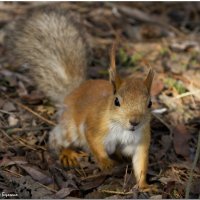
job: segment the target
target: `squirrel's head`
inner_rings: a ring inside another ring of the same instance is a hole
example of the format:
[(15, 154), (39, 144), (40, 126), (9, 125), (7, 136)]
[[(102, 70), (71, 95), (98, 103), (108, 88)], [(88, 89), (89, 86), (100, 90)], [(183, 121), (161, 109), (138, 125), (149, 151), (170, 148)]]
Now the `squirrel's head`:
[(111, 119), (113, 123), (119, 123), (125, 129), (133, 131), (142, 126), (146, 122), (150, 120), (150, 110), (152, 102), (151, 103), (150, 92), (152, 83), (154, 75), (153, 71), (151, 68), (148, 74), (144, 79), (137, 78), (133, 76), (131, 76), (123, 80), (120, 77), (117, 73), (116, 69), (115, 60), (114, 49), (113, 45), (111, 56), (111, 65), (109, 70), (110, 80), (112, 84), (113, 88), (113, 97), (110, 110), (112, 110)]

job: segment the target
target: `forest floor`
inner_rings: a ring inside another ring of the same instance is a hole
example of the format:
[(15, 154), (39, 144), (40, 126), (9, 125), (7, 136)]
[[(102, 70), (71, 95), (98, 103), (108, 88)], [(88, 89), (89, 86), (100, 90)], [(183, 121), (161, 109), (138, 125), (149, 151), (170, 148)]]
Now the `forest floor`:
[(159, 189), (158, 193), (149, 193), (141, 192), (134, 188), (135, 181), (130, 165), (125, 164), (118, 167), (109, 175), (101, 172), (92, 157), (81, 162), (81, 168), (71, 169), (65, 169), (51, 155), (47, 150), (48, 133), (56, 122), (55, 117), (56, 108), (49, 101), (38, 89), (23, 67), (17, 66), (9, 62), (12, 58), (6, 57), (6, 50), (3, 40), (6, 34), (7, 25), (30, 8), (39, 6), (46, 3), (0, 2), (0, 198), (6, 198), (4, 194), (17, 194), (17, 196), (8, 198), (108, 198), (112, 199), (129, 198), (200, 198), (200, 161), (197, 149), (200, 130), (200, 2), (173, 2), (153, 3), (147, 2), (143, 3), (137, 2), (122, 3), (98, 2), (81, 2), (77, 3), (67, 2), (61, 4), (64, 9), (80, 13), (84, 23), (91, 36), (93, 43), (93, 52), (92, 63), (89, 69), (89, 77), (108, 79), (109, 50), (116, 37), (120, 38), (120, 43), (117, 49), (117, 65), (122, 76), (132, 73), (146, 74), (150, 65), (155, 71), (155, 77), (152, 90), (152, 120), (151, 124), (152, 134), (148, 175), (147, 179), (149, 183), (157, 184)]

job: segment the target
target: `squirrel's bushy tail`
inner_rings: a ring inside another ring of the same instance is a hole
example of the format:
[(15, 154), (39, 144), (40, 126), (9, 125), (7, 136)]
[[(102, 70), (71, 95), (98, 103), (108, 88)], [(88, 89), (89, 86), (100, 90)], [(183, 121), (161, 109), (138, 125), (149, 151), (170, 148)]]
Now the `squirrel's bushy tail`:
[(27, 64), (33, 77), (37, 83), (39, 88), (52, 100), (58, 103), (62, 103), (65, 96), (69, 93), (85, 79), (88, 62), (88, 46), (86, 33), (81, 27), (81, 25), (74, 14), (65, 11), (61, 9), (56, 9), (42, 9), (36, 10), (18, 20), (14, 24), (14, 29), (12, 28), (5, 39), (6, 45), (14, 57), (21, 64)]

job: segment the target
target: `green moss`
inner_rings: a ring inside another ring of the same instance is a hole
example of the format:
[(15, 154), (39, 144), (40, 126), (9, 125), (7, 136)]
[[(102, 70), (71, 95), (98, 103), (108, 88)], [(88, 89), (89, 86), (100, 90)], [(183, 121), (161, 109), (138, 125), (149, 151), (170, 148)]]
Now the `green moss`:
[(193, 59), (191, 62), (192, 65), (198, 65), (198, 64), (197, 60)]
[(175, 88), (179, 95), (180, 94), (187, 92), (186, 91), (186, 89), (181, 81), (173, 79), (174, 78), (166, 78), (168, 79), (164, 79), (166, 80), (164, 81), (167, 86), (170, 87)]
[(169, 49), (167, 48), (162, 48), (160, 51), (160, 55), (164, 57), (165, 56), (169, 54)]
[(122, 48), (119, 49), (118, 57), (120, 64), (123, 67), (129, 67), (137, 65), (138, 62), (142, 60), (141, 59), (143, 58), (143, 55), (139, 53), (135, 53), (132, 55), (128, 55), (126, 51)]
[(188, 69), (187, 68), (188, 64), (187, 63), (183, 63), (182, 65), (181, 63), (181, 67), (184, 71)]
[(122, 64), (127, 62), (128, 58), (128, 56), (124, 50), (125, 49), (121, 48), (119, 50), (119, 60)]
[(177, 55), (176, 54), (172, 54), (171, 59), (173, 61), (177, 61)]
[(108, 75), (109, 74), (108, 70), (100, 70), (99, 73), (101, 75)]
[(131, 61), (134, 65), (135, 64), (142, 60), (143, 56), (142, 54), (136, 53), (135, 54), (131, 56)]

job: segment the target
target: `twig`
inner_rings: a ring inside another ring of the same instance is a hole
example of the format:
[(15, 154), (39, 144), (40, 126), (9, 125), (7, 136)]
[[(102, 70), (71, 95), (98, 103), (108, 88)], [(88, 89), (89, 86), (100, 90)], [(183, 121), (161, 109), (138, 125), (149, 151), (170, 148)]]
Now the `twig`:
[(36, 151), (38, 149), (33, 148), (31, 145), (27, 144), (26, 145), (26, 141), (25, 143), (21, 138), (15, 137), (14, 137), (17, 141), (26, 147), (32, 150)]
[(22, 177), (22, 175), (16, 172), (10, 171), (12, 170), (4, 169), (2, 170), (9, 173), (10, 173), (16, 176), (17, 177)]
[(18, 102), (14, 101), (14, 103), (18, 104), (17, 105), (31, 113), (40, 119), (49, 124), (55, 126), (56, 124), (54, 122), (47, 119), (37, 113), (28, 107)]
[(88, 179), (97, 178), (103, 175), (102, 174), (102, 173), (98, 174), (97, 174), (84, 177), (81, 177), (82, 182), (83, 181)]
[(37, 151), (35, 150), (38, 150), (33, 147), (31, 146), (33, 145), (27, 144), (26, 140), (25, 142), (22, 138), (19, 138), (15, 136), (13, 136), (14, 138), (15, 139), (20, 143), (26, 147), (32, 150)]
[(51, 188), (42, 184), (43, 183), (38, 182), (37, 183), (48, 190), (53, 192), (55, 193), (59, 192), (58, 191)]
[(1, 131), (0, 129), (1, 133), (11, 141), (13, 141), (13, 138), (8, 135), (5, 131), (1, 129)]
[(84, 177), (88, 177), (87, 176), (85, 172), (85, 171), (81, 165), (80, 166), (80, 167)]
[(0, 112), (5, 114), (12, 115), (13, 113), (0, 109)]
[(127, 175), (128, 169), (128, 165), (126, 165), (126, 169), (124, 177), (123, 190), (125, 189), (127, 182)]
[(190, 95), (194, 95), (200, 93), (200, 89), (199, 91), (194, 91), (186, 92), (182, 94), (178, 95), (173, 98), (177, 99), (182, 98)]
[(34, 145), (29, 144), (28, 142), (21, 138), (14, 136), (15, 140), (16, 139), (25, 146), (33, 150), (38, 150), (35, 148), (39, 148), (45, 151), (46, 151), (46, 148), (40, 146)]
[(52, 128), (48, 127), (41, 127), (27, 128), (16, 128), (4, 127), (0, 127), (0, 128), (5, 129), (7, 129), (8, 134), (9, 133), (23, 132), (36, 131), (45, 130), (49, 130)]
[[(28, 148), (34, 150), (38, 150), (33, 147), (31, 146), (34, 146), (29, 144), (28, 143), (28, 142), (21, 138), (19, 138), (15, 136), (13, 136), (13, 138), (8, 135), (4, 130), (0, 130), (2, 134), (6, 137), (11, 141), (13, 141), (15, 139), (20, 142), (20, 143)], [(36, 145), (34, 145), (36, 148), (39, 148), (45, 151), (46, 151), (46, 148)]]
[(118, 191), (104, 190), (98, 190), (101, 192), (111, 194), (115, 194), (124, 195), (133, 194), (133, 192), (128, 192)]
[(191, 171), (190, 170), (190, 174), (189, 179), (187, 184), (185, 198), (188, 199), (189, 199), (189, 195), (192, 182), (193, 174), (193, 172), (195, 168), (196, 167), (200, 152), (200, 130), (199, 132), (198, 139), (197, 148), (194, 160)]
[(54, 122), (47, 119), (37, 113), (28, 107), (14, 100), (10, 99), (11, 98), (4, 93), (2, 93), (4, 97), (8, 99), (12, 102), (16, 104), (25, 110), (29, 112), (37, 117), (50, 125), (51, 125), (55, 126), (56, 124)]

